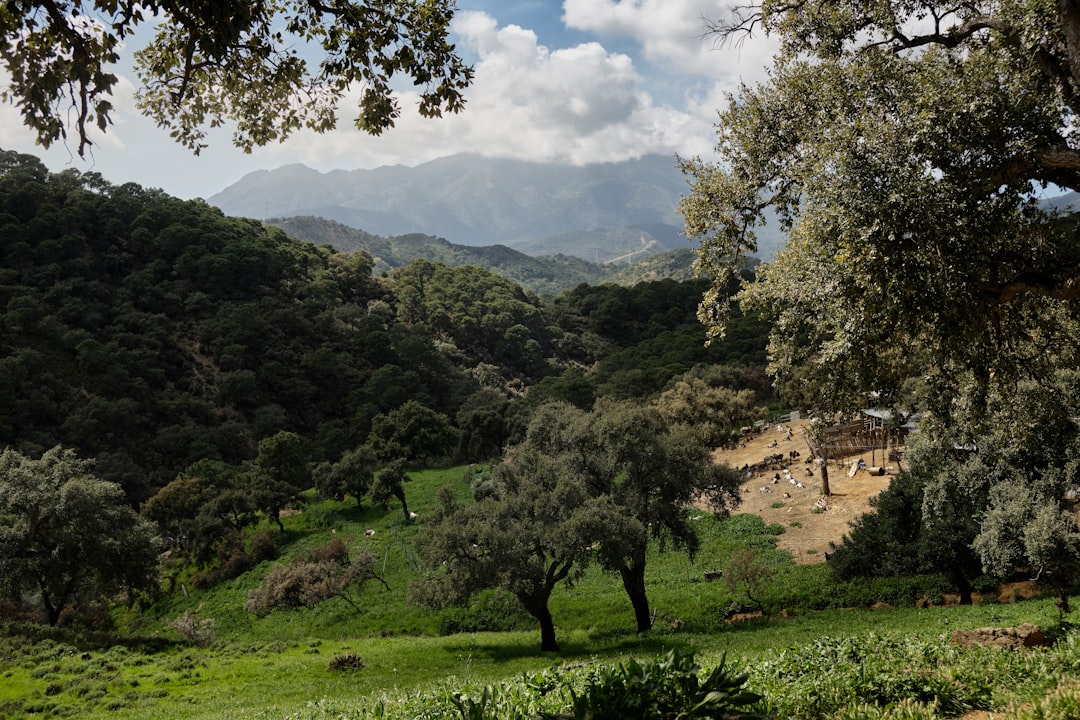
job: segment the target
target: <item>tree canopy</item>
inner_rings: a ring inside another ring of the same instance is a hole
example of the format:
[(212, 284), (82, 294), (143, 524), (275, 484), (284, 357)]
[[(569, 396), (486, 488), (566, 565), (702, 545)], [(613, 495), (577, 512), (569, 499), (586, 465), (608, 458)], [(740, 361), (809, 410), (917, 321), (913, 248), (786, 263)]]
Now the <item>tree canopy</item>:
[[(1076, 359), (1076, 305), (1080, 294), (1080, 244), (1075, 224), (1040, 200), (1056, 191), (1080, 189), (1080, 151), (1076, 143), (1080, 105), (1080, 16), (1069, 3), (1004, 1), (967, 3), (812, 0), (804, 2), (766, 2), (745, 8), (712, 29), (731, 43), (760, 30), (780, 38), (781, 46), (767, 81), (733, 95), (717, 123), (719, 162), (683, 159), (694, 190), (680, 206), (690, 235), (701, 239), (699, 269), (716, 277), (700, 315), (720, 334), (729, 297), (727, 283), (739, 258), (756, 249), (754, 230), (771, 209), (789, 231), (788, 244), (738, 297), (744, 307), (765, 311), (775, 319), (770, 350), (772, 370), (782, 377), (801, 364), (814, 364), (823, 405), (840, 406), (871, 389), (895, 398), (907, 377), (926, 372), (925, 402), (947, 407), (963, 384), (971, 382), (975, 398), (992, 381), (1049, 373), (1055, 365)], [(886, 346), (903, 346), (904, 352), (882, 353)]]
[(443, 503), (417, 538), (417, 551), (429, 570), (412, 586), (411, 595), (415, 602), (439, 608), (464, 602), (483, 589), (498, 587), (507, 590), (540, 625), (542, 651), (558, 651), (554, 621), (548, 605), (552, 591), (560, 582), (570, 586), (580, 578), (591, 557), (593, 543), (597, 541), (595, 518), (609, 515), (603, 503), (590, 499), (580, 477), (566, 471), (557, 460), (529, 448), (514, 448), (492, 470), (491, 493), (474, 504), (458, 505), (451, 495), (443, 494)]
[(49, 0), (29, 0), (6, 4), (0, 15), (0, 57), (12, 79), (0, 97), (15, 104), (44, 147), (67, 137), (67, 117), (72, 117), (81, 157), (92, 144), (88, 131), (95, 126), (104, 131), (112, 121), (112, 96), (119, 80), (116, 73), (121, 47), (152, 28), (152, 38), (133, 55), (140, 86), (135, 97), (139, 108), (180, 143), (197, 153), (205, 145), (206, 127), (234, 122), (233, 143), (244, 150), (282, 139), (301, 127), (324, 132), (336, 127), (338, 106), (354, 88), (360, 88), (355, 125), (375, 135), (392, 126), (401, 111), (392, 85), (401, 76), (419, 88), (419, 113), (427, 118), (461, 110), (472, 73), (447, 38), (455, 7), (452, 0), (290, 0), (280, 3), (263, 0), (231, 0), (216, 3)]
[(667, 543), (693, 556), (699, 545), (699, 538), (687, 514), (693, 503), (707, 504), (717, 516), (723, 516), (739, 503), (739, 472), (730, 466), (714, 464), (707, 447), (679, 428), (670, 429), (657, 411), (631, 402), (600, 401), (590, 413), (564, 403), (548, 403), (535, 412), (520, 450), (548, 456), (561, 464), (563, 474), (579, 481), (596, 507), (590, 519), (591, 535), (597, 539), (597, 559), (604, 569), (619, 575), (634, 609), (638, 632), (650, 631), (652, 623), (645, 583), (647, 553), (650, 540)]
[(89, 462), (77, 458), (72, 451), (54, 447), (35, 460), (9, 449), (0, 454), (0, 593), (17, 603), (36, 598), (45, 609), (50, 626), (57, 624), (64, 610), (122, 590), (154, 591), (157, 579), (158, 545), (152, 526), (128, 505), (121, 487), (93, 476)]

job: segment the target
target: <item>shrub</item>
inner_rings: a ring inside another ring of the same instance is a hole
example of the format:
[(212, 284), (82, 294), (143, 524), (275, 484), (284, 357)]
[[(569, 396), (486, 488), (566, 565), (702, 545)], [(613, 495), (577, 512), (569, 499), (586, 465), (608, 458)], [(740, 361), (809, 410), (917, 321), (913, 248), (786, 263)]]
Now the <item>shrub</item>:
[(760, 700), (761, 696), (743, 689), (747, 675), (733, 675), (723, 661), (704, 678), (699, 675), (700, 668), (691, 654), (683, 654), (677, 650), (671, 650), (663, 657), (643, 665), (634, 660), (611, 669), (605, 669), (588, 678), (581, 693), (572, 692), (572, 717), (583, 720), (619, 720), (637, 718), (706, 718), (716, 720), (735, 718), (753, 720), (760, 717), (749, 712), (749, 708)]
[(264, 530), (253, 535), (251, 539), (250, 558), (252, 564), (255, 565), (267, 560), (273, 560), (277, 558), (279, 553), (275, 542), (273, 533)]
[(349, 555), (347, 545), (339, 538), (334, 538), (331, 542), (325, 545), (317, 547), (309, 551), (305, 557), (306, 561), (312, 563), (329, 563), (341, 565), (347, 565), (349, 562)]
[(311, 551), (308, 555), (293, 562), (274, 566), (257, 589), (251, 591), (244, 609), (259, 614), (265, 614), (276, 608), (314, 607), (321, 602), (336, 597), (344, 600), (355, 609), (360, 609), (352, 594), (352, 588), (372, 579), (378, 580), (388, 588), (387, 584), (375, 572), (376, 557), (368, 550), (364, 550), (355, 558), (350, 559), (344, 544), (336, 539), (329, 544)]
[(206, 647), (212, 644), (215, 638), (215, 622), (213, 618), (200, 618), (188, 609), (170, 624), (170, 627), (186, 640), (200, 647)]
[(339, 672), (348, 671), (353, 672), (361, 670), (364, 666), (364, 662), (360, 656), (353, 653), (349, 653), (342, 655), (337, 655), (333, 657), (328, 665), (328, 670), (332, 672)]
[(342, 523), (339, 514), (334, 508), (323, 505), (316, 505), (307, 509), (303, 515), (304, 524), (307, 528), (319, 530), (327, 530), (340, 528)]
[(724, 572), (723, 578), (725, 585), (730, 593), (734, 595), (741, 588), (748, 599), (755, 604), (758, 610), (765, 614), (765, 609), (761, 599), (762, 590), (772, 576), (772, 569), (762, 562), (753, 550), (744, 550), (734, 554)]
[(446, 609), (442, 614), (439, 623), (439, 634), (448, 635), (469, 632), (502, 632), (531, 627), (535, 622), (522, 608), (519, 602), (503, 590), (493, 590), (479, 594), (467, 607)]
[(198, 589), (207, 589), (227, 580), (233, 579), (250, 570), (254, 563), (244, 548), (242, 540), (236, 538), (231, 542), (220, 547), (217, 553), (219, 563), (217, 567), (195, 574), (192, 578), (192, 584)]

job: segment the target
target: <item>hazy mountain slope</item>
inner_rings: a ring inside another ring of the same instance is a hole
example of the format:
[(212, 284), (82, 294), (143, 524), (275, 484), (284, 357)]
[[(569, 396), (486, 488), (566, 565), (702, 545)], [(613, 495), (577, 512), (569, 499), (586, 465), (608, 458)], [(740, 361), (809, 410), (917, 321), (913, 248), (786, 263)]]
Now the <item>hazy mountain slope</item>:
[(540, 294), (555, 294), (562, 290), (584, 283), (596, 283), (604, 280), (609, 272), (605, 267), (578, 258), (561, 255), (542, 257), (532, 257), (514, 249), (499, 245), (478, 247), (453, 244), (443, 239), (415, 233), (391, 237), (379, 237), (324, 218), (306, 216), (269, 219), (266, 224), (281, 228), (289, 236), (319, 245), (327, 244), (343, 252), (366, 251), (374, 258), (374, 272), (379, 273), (401, 267), (420, 257), (452, 267), (468, 265), (484, 268), (516, 282), (527, 289)]
[(207, 200), (230, 215), (261, 218), (306, 215), (325, 217), (384, 237), (421, 232), (464, 245), (512, 245), (558, 234), (650, 225), (679, 227), (676, 204), (689, 187), (671, 157), (654, 155), (630, 161), (577, 167), (457, 154), (412, 168), (399, 166), (322, 173), (297, 165), (252, 173)]

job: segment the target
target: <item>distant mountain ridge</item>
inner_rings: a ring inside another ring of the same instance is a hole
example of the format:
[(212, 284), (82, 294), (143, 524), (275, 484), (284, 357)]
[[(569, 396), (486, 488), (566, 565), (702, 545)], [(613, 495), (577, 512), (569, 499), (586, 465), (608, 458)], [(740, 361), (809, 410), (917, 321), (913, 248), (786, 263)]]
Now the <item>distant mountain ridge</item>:
[[(653, 155), (616, 163), (570, 166), (460, 154), (439, 159), (415, 167), (389, 166), (366, 170), (320, 172), (299, 164), (252, 173), (207, 200), (228, 214), (262, 219), (316, 215), (384, 238), (421, 233), (466, 246), (505, 245), (533, 255), (567, 254), (599, 262), (629, 251), (627, 237), (633, 242), (642, 234), (655, 242), (654, 252), (690, 247), (681, 234), (682, 223), (676, 209), (680, 198), (690, 190), (673, 157)], [(584, 236), (592, 240), (582, 246)]]
[(393, 270), (420, 257), (452, 267), (468, 265), (484, 268), (509, 279), (535, 293), (553, 295), (583, 283), (595, 285), (606, 281), (629, 286), (644, 280), (671, 278), (682, 280), (691, 278), (693, 257), (689, 247), (673, 251), (657, 252), (655, 239), (645, 240), (644, 234), (638, 229), (637, 249), (626, 252), (623, 257), (597, 263), (564, 254), (534, 257), (504, 245), (478, 246), (457, 245), (443, 239), (417, 233), (390, 237), (380, 237), (325, 218), (310, 216), (265, 219), (265, 224), (280, 228), (291, 237), (318, 245), (327, 244), (342, 252), (365, 251), (373, 257), (375, 273)]

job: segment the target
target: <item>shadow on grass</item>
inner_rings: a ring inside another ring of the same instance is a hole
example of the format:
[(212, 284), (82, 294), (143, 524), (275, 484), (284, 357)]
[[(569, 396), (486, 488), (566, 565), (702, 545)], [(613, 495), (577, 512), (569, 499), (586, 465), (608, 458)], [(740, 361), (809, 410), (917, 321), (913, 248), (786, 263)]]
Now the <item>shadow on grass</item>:
[(102, 630), (50, 626), (14, 620), (6, 620), (0, 623), (0, 637), (35, 644), (46, 641), (61, 645), (68, 645), (80, 652), (92, 650), (102, 650), (120, 646), (130, 651), (151, 654), (162, 652), (173, 647), (188, 646), (183, 642), (178, 642), (161, 637), (128, 636)]
[(572, 632), (559, 639), (560, 650), (556, 652), (541, 652), (539, 645), (539, 633), (517, 633), (521, 638), (521, 642), (484, 642), (483, 634), (469, 636), (456, 641), (450, 639), (443, 648), (447, 653), (456, 654), (467, 652), (496, 664), (517, 660), (543, 657), (568, 662), (585, 660), (594, 661), (601, 656), (614, 656), (640, 654), (653, 655), (675, 649), (683, 651), (694, 651), (699, 634), (664, 632), (639, 634), (631, 630), (607, 630), (596, 632)]

